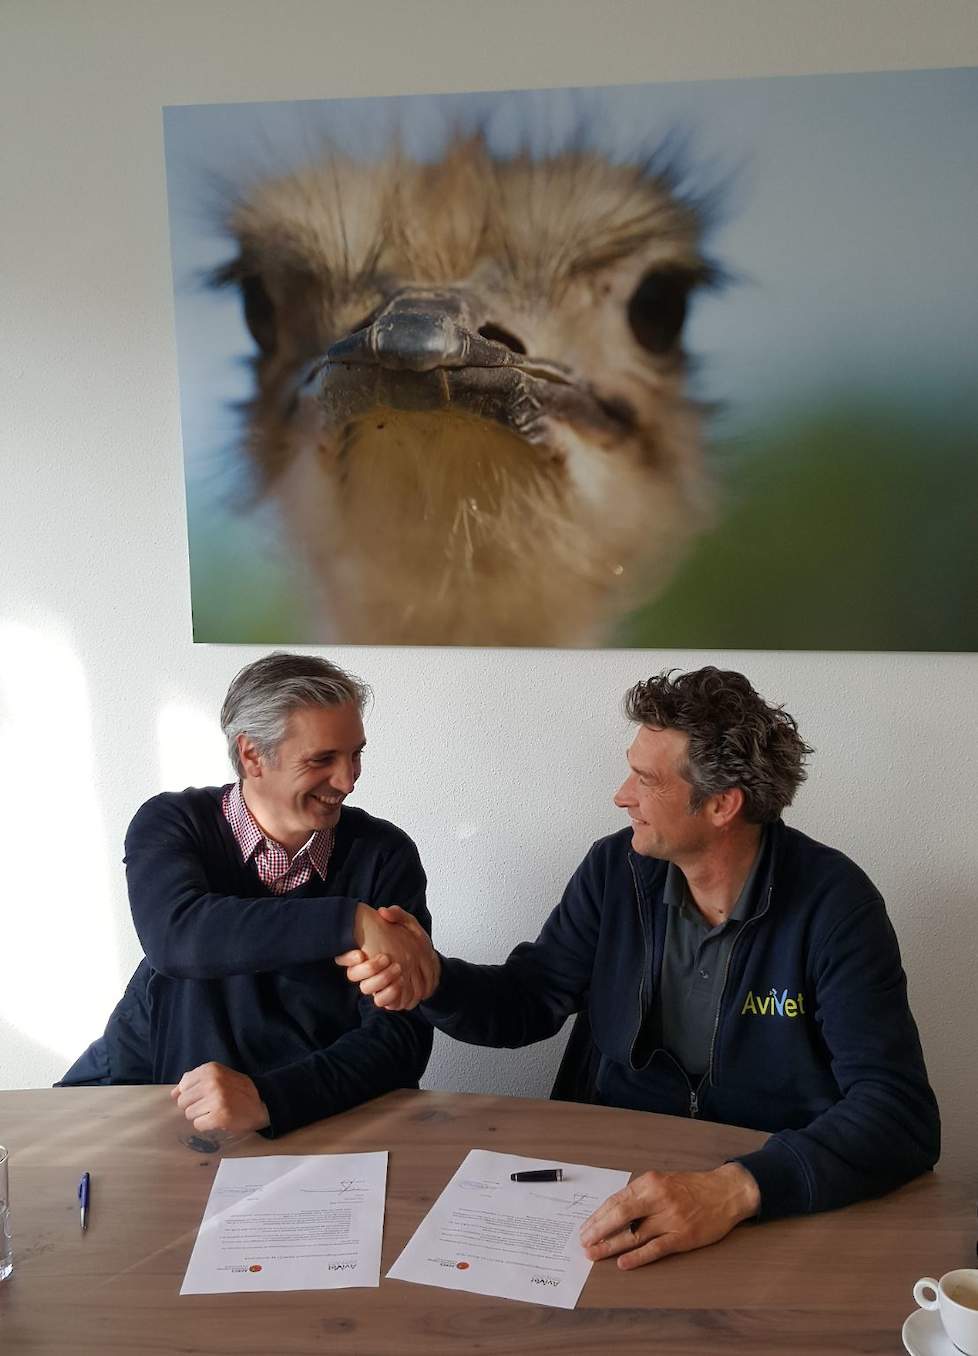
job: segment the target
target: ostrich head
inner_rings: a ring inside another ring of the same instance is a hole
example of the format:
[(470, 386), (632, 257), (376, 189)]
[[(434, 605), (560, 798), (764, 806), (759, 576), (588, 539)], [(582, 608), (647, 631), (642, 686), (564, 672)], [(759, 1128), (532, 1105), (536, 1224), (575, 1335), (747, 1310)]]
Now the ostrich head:
[(659, 587), (701, 518), (705, 495), (697, 409), (686, 396), (682, 331), (690, 292), (712, 276), (702, 254), (700, 214), (673, 191), (669, 174), (652, 166), (614, 164), (594, 151), (572, 150), (544, 159), (494, 157), (480, 136), (455, 139), (438, 163), (418, 163), (397, 152), (367, 164), (333, 154), (294, 173), (258, 182), (235, 202), (228, 219), (238, 255), (216, 278), (240, 287), (247, 325), (258, 348), (245, 444), (263, 490), (280, 498), (284, 530), (308, 567), (320, 597), (321, 640), (367, 643), (569, 645), (599, 642), (617, 616)]

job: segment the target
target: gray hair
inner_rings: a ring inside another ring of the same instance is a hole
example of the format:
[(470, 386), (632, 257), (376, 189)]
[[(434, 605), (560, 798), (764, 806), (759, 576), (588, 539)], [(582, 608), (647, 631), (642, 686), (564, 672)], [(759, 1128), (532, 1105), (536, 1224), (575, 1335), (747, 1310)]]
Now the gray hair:
[(371, 694), (369, 686), (360, 679), (327, 660), (313, 656), (274, 652), (240, 669), (232, 681), (221, 709), (221, 726), (227, 741), (230, 760), (237, 775), (242, 778), (244, 771), (237, 745), (237, 737), (243, 733), (253, 741), (261, 757), (274, 762), (278, 748), (285, 736), (288, 721), (293, 712), (304, 707), (330, 707), (354, 703), (362, 715)]

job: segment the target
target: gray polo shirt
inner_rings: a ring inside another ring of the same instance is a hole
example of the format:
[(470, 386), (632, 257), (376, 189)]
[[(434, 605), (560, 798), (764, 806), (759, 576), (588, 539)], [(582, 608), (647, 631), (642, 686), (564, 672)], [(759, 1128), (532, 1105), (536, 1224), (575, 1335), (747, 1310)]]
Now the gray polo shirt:
[(739, 931), (756, 910), (760, 886), (760, 867), (767, 833), (763, 830), (758, 852), (728, 919), (711, 929), (694, 904), (682, 871), (671, 862), (668, 867), (663, 898), (668, 910), (658, 1000), (662, 1046), (676, 1058), (693, 1080), (704, 1073), (708, 1065), (715, 1022), (729, 954)]

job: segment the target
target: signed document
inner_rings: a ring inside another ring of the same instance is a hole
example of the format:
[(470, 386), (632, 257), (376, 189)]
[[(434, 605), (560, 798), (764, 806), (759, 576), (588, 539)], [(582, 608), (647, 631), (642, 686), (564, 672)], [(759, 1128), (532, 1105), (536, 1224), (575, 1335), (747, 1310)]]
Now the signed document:
[(340, 1155), (272, 1156), (221, 1159), (180, 1293), (191, 1294), (378, 1286), (388, 1157), (386, 1151)]
[[(592, 1266), (579, 1243), (579, 1228), (605, 1199), (630, 1181), (626, 1172), (472, 1149), (388, 1273), (390, 1278), (573, 1309)], [(511, 1182), (510, 1173), (545, 1168), (562, 1168), (562, 1182)]]

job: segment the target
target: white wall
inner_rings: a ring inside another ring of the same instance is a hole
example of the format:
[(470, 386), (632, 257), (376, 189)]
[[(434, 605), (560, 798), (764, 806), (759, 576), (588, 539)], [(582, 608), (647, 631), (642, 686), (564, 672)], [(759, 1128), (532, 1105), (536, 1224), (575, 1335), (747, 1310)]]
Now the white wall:
[[(161, 788), (227, 779), (215, 715), (230, 675), (257, 651), (192, 645), (160, 108), (166, 104), (978, 64), (978, 28), (973, 0), (716, 0), (491, 0), (296, 0), (193, 3), (189, 0), (7, 0), (0, 13), (0, 89), (3, 135), (2, 444), (0, 622), (0, 821), (4, 833), (0, 894), (0, 1087), (48, 1084), (98, 1030), (138, 956), (119, 863), (125, 826), (138, 803)], [(611, 803), (628, 737), (617, 708), (623, 688), (659, 666), (713, 661), (743, 669), (767, 697), (787, 704), (819, 752), (790, 822), (849, 851), (883, 887), (903, 948), (913, 1003), (946, 1123), (946, 1159), (974, 1173), (978, 1075), (976, 848), (973, 802), (978, 663), (974, 656), (870, 654), (456, 651), (346, 648), (336, 657), (371, 680), (378, 694), (360, 803), (403, 824), (416, 838), (429, 872), (438, 943), (475, 959), (501, 958), (513, 942), (534, 932), (590, 841), (621, 823)], [(556, 1062), (554, 1049), (483, 1053), (438, 1038), (427, 1082), (432, 1086), (545, 1094)]]

